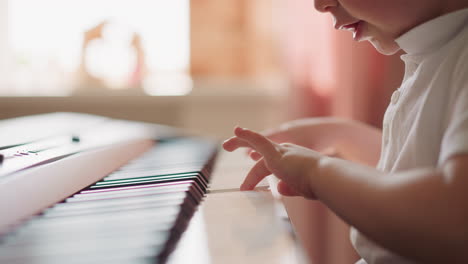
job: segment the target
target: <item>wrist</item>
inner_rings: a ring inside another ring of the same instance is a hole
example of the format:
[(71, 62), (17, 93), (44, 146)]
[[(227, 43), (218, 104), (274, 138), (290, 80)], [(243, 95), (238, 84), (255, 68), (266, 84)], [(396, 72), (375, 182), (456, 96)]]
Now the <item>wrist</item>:
[(314, 194), (319, 200), (321, 197), (321, 192), (328, 183), (333, 180), (331, 171), (333, 170), (334, 163), (336, 162), (337, 158), (332, 157), (324, 155), (322, 155), (318, 160), (316, 164), (315, 163), (315, 168), (311, 170), (311, 175), (308, 176), (309, 182), (309, 187)]

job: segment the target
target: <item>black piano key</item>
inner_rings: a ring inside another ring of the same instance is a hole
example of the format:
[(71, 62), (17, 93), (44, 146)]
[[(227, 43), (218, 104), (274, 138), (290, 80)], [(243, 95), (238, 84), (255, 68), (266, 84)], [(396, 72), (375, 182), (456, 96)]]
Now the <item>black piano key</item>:
[(78, 194), (66, 199), (64, 203), (69, 203), (85, 201), (100, 200), (110, 199), (114, 198), (133, 197), (150, 195), (167, 194), (181, 192), (185, 192), (190, 190), (190, 185), (183, 185), (185, 186), (175, 187), (171, 186), (170, 188), (158, 188), (140, 189), (136, 189), (125, 191), (122, 190), (118, 191), (99, 193)]
[(207, 182), (204, 177), (201, 177), (201, 173), (197, 171), (186, 171), (186, 172), (174, 174), (145, 174), (141, 176), (128, 177), (120, 179), (106, 178), (105, 178), (101, 181), (96, 183), (96, 185), (100, 185), (108, 183), (116, 182), (120, 182), (133, 181), (142, 179), (164, 177), (172, 177), (174, 178), (181, 177), (189, 175), (195, 175), (201, 179), (204, 183), (208, 183)]
[[(98, 189), (89, 190), (90, 192), (95, 191), (95, 193), (105, 193), (109, 190), (113, 194), (121, 190), (145, 190), (147, 186), (152, 189), (161, 186), (167, 186), (165, 185), (175, 186), (181, 182), (186, 182), (190, 183), (189, 186), (189, 192), (196, 200), (201, 201), (204, 196), (205, 196), (206, 192), (193, 180), (183, 180), (181, 181), (167, 182), (159, 183), (153, 184), (155, 183), (148, 183), (141, 185), (133, 185), (121, 187), (110, 187)], [(87, 199), (76, 197), (77, 200), (83, 199), (85, 200)], [(168, 189), (168, 192), (172, 192), (172, 189)], [(72, 201), (76, 198), (75, 197), (71, 197)], [(94, 198), (90, 198), (88, 200), (96, 199)], [(90, 193), (87, 190), (86, 194)]]
[(183, 166), (184, 164), (199, 163), (207, 163), (216, 149), (216, 145), (210, 142), (195, 140), (197, 139), (178, 139), (174, 140), (170, 140), (165, 142), (158, 142), (156, 147), (152, 150), (149, 151), (139, 158), (122, 167), (122, 168), (116, 171), (116, 173), (123, 170), (137, 169), (141, 168), (165, 166), (173, 164), (177, 164), (179, 166)]
[(141, 201), (137, 202), (133, 201), (123, 201), (119, 203), (107, 204), (97, 204), (94, 202), (93, 204), (80, 207), (76, 208), (63, 208), (55, 210), (55, 208), (45, 211), (43, 215), (48, 218), (53, 217), (73, 216), (77, 216), (93, 214), (99, 214), (119, 211), (126, 210), (143, 209), (147, 209), (152, 208), (156, 210), (162, 207), (173, 206), (181, 206), (184, 202), (189, 204), (193, 206), (195, 202), (191, 201), (186, 201), (186, 196), (176, 198), (168, 199), (149, 199), (145, 201)]
[[(91, 197), (96, 199), (88, 200), (75, 200), (74, 202), (60, 203), (46, 210), (44, 214), (51, 211), (65, 211), (85, 209), (94, 208), (104, 208), (108, 206), (121, 206), (129, 204), (142, 203), (147, 203), (163, 201), (178, 200), (182, 199), (186, 197), (186, 190), (176, 192), (168, 193), (161, 193), (142, 195), (138, 195), (114, 197), (110, 198), (102, 199), (102, 197)], [(86, 198), (85, 196), (80, 198)]]
[[(72, 197), (67, 199), (65, 203), (58, 204), (58, 205), (65, 204), (72, 204), (82, 202), (91, 201), (95, 201), (129, 197), (136, 197), (152, 195), (161, 195), (177, 193), (183, 192), (189, 194), (196, 202), (200, 202), (203, 197), (203, 195), (199, 190), (195, 188), (193, 184), (189, 185), (177, 186), (164, 186), (169, 188), (156, 187), (148, 188), (149, 189), (141, 188), (133, 189), (123, 190), (116, 190), (109, 192), (88, 193), (82, 194), (78, 194)], [(162, 190), (158, 189), (161, 188)]]
[(177, 165), (173, 167), (167, 167), (151, 169), (137, 170), (138, 171), (127, 170), (116, 173), (110, 174), (104, 178), (104, 180), (119, 179), (135, 178), (148, 176), (159, 175), (174, 175), (186, 173), (200, 173), (203, 169), (203, 165), (191, 166), (183, 166)]
[[(199, 171), (184, 171), (186, 172), (176, 173), (167, 173), (153, 174), (149, 173), (141, 174), (132, 174), (127, 176), (129, 177), (115, 178), (104, 178), (100, 181), (95, 184), (96, 185), (106, 185), (109, 183), (120, 182), (124, 182), (128, 181), (129, 182), (142, 179), (155, 178), (172, 177), (176, 177), (180, 176), (180, 177), (188, 175), (196, 175), (204, 186), (208, 186), (209, 179), (201, 172)], [(180, 181), (184, 180), (181, 177)]]
[(60, 204), (47, 210), (43, 213), (43, 217), (53, 217), (68, 216), (90, 214), (99, 214), (112, 212), (116, 212), (124, 210), (145, 209), (153, 208), (155, 210), (159, 210), (159, 208), (187, 205), (188, 210), (192, 210), (198, 205), (199, 201), (189, 192), (184, 192), (175, 194), (146, 196), (130, 197), (111, 199), (91, 201)]
[(151, 174), (168, 173), (179, 173), (187, 171), (201, 171), (204, 167), (207, 161), (202, 161), (200, 162), (192, 162), (188, 163), (188, 162), (169, 164), (161, 164), (155, 163), (147, 164), (138, 168), (127, 168), (118, 170), (111, 173), (107, 176), (111, 178), (118, 177), (125, 177), (126, 174), (133, 173), (137, 174), (138, 172), (143, 174), (147, 172)]
[(40, 241), (44, 243), (60, 243), (63, 241), (67, 242), (71, 238), (75, 239), (92, 240), (103, 238), (112, 238), (129, 237), (141, 234), (152, 234), (159, 237), (162, 236), (169, 236), (178, 219), (175, 217), (170, 221), (140, 221), (137, 223), (122, 223), (103, 224), (77, 225), (72, 228), (69, 226), (58, 226), (58, 228), (54, 228), (51, 226), (44, 226), (31, 228), (11, 235), (6, 238), (5, 243), (8, 244), (19, 245), (31, 243), (35, 241)]
[(208, 176), (211, 174), (211, 167), (205, 163), (205, 165), (200, 164), (195, 166), (194, 165), (186, 166), (188, 165), (180, 166), (180, 165), (172, 167), (166, 167), (154, 169), (136, 170), (125, 170), (110, 174), (102, 179), (103, 181), (115, 179), (126, 179), (144, 177), (149, 176), (170, 175), (174, 175), (188, 173), (199, 173), (207, 183), (209, 180)]
[(203, 191), (205, 194), (207, 187), (207, 182), (203, 179), (199, 173), (188, 173), (190, 174), (167, 176), (153, 176), (131, 179), (106, 181), (98, 182), (94, 185), (89, 188), (92, 189), (96, 189), (113, 187), (122, 186), (128, 186), (135, 185), (156, 183), (171, 182), (181, 180), (186, 180), (190, 179), (195, 181), (197, 184)]
[(90, 194), (105, 194), (121, 192), (134, 191), (138, 192), (140, 190), (144, 190), (155, 189), (162, 188), (160, 189), (169, 188), (183, 186), (189, 186), (193, 183), (195, 183), (191, 180), (180, 180), (182, 181), (164, 183), (160, 183), (150, 184), (138, 186), (139, 185), (118, 187), (102, 189), (85, 189), (70, 197), (80, 196)]
[(151, 209), (143, 209), (123, 211), (81, 216), (55, 218), (37, 218), (27, 223), (24, 227), (24, 229), (30, 229), (48, 227), (48, 226), (57, 228), (62, 227), (68, 228), (74, 225), (110, 225), (117, 223), (131, 221), (139, 221), (145, 219), (153, 219), (155, 223), (160, 222), (165, 222), (173, 220), (179, 213), (180, 209), (178, 206), (169, 206), (160, 208), (157, 210)]

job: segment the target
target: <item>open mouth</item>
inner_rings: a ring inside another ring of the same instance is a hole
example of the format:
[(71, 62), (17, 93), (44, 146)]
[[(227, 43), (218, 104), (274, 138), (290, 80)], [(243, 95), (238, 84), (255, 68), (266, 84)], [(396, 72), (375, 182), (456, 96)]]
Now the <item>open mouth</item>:
[(362, 35), (362, 21), (358, 21), (353, 23), (342, 25), (337, 29), (344, 30), (345, 30), (353, 32), (353, 39), (357, 41), (361, 41), (363, 36)]
[(343, 25), (339, 27), (340, 30), (355, 31), (356, 31), (361, 21), (357, 21), (357, 22), (350, 24)]

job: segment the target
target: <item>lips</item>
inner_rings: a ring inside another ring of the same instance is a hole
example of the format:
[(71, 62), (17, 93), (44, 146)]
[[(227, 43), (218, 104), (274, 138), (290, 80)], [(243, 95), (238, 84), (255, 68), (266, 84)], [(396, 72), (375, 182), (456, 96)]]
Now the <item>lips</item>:
[(335, 28), (342, 30), (352, 31), (353, 33), (353, 39), (356, 41), (360, 41), (362, 37), (362, 21), (354, 21), (356, 22), (348, 23), (344, 23), (340, 25), (336, 25)]
[(340, 30), (342, 30), (355, 31), (360, 21), (357, 21), (357, 22), (346, 24), (339, 25), (337, 28)]

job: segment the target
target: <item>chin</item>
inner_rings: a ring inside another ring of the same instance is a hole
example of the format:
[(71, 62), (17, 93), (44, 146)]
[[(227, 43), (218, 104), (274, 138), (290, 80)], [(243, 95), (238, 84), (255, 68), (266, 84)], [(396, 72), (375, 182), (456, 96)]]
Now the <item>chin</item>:
[(378, 52), (384, 55), (393, 55), (399, 51), (401, 49), (400, 48), (396, 42), (392, 40), (393, 41), (380, 41), (376, 39), (370, 39), (369, 42), (371, 42), (371, 43)]

